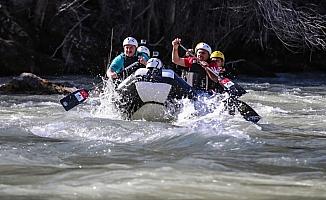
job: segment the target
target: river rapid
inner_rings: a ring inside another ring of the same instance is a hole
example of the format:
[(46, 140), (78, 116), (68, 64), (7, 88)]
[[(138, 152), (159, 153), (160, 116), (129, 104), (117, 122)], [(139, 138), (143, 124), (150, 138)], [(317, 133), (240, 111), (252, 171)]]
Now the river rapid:
[[(65, 111), (59, 102), (63, 95), (0, 95), (0, 200), (13, 199), (48, 199), (52, 200), (63, 199), (140, 199), (144, 200), (163, 199), (216, 199), (237, 200), (280, 199), (284, 200), (315, 199), (326, 199), (326, 74), (278, 74), (278, 78), (242, 78), (237, 82), (249, 92), (239, 98), (255, 109), (263, 118), (256, 124), (246, 121), (238, 114), (231, 116), (217, 108), (215, 112), (200, 116), (193, 116), (191, 103), (185, 102), (186, 107), (175, 122), (126, 121), (122, 119), (105, 94), (92, 93), (91, 97), (84, 103), (69, 111)], [(50, 80), (68, 81), (83, 87), (92, 87), (92, 83), (98, 81), (90, 77), (70, 76), (68, 77), (49, 77)], [(9, 78), (0, 78), (1, 85)]]

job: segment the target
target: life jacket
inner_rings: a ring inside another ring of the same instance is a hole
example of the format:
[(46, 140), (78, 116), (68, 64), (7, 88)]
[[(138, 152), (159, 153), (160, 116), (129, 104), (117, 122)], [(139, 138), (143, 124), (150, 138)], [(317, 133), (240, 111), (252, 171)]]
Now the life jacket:
[(182, 74), (182, 78), (190, 85), (196, 90), (206, 90), (204, 91), (212, 90), (219, 93), (223, 91), (223, 88), (218, 84), (214, 82), (210, 79), (206, 73), (205, 69), (199, 64), (197, 63), (193, 63), (191, 67), (187, 69), (183, 70)]
[(124, 54), (122, 55), (124, 63), (124, 68), (121, 72), (122, 80), (124, 79), (133, 73), (138, 69), (142, 67), (146, 67), (139, 63), (138, 62), (138, 56), (137, 52), (134, 56), (130, 57), (128, 57)]

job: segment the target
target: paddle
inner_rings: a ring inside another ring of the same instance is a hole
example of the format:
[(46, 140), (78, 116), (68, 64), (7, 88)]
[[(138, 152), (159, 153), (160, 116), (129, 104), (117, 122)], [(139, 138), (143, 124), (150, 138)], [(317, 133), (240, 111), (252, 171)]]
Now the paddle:
[(237, 99), (235, 99), (235, 103), (238, 109), (238, 110), (243, 117), (248, 121), (250, 121), (254, 123), (257, 123), (261, 118), (255, 111), (254, 109), (244, 102)]
[[(89, 89), (90, 90), (84, 89), (79, 89), (69, 94), (60, 100), (60, 102), (66, 111), (68, 111), (85, 101), (89, 96), (89, 91), (93, 90), (98, 87), (100, 87), (98, 86), (104, 83), (102, 82)], [(139, 64), (139, 62), (137, 61), (126, 67), (123, 71), (129, 70), (130, 69)], [(121, 72), (119, 73), (120, 77), (125, 75), (123, 74), (125, 73)]]
[(79, 89), (68, 95), (60, 100), (60, 102), (66, 111), (68, 111), (86, 100), (87, 99), (89, 95), (89, 91), (85, 89)]
[[(213, 81), (218, 83), (222, 86), (224, 87), (225, 91), (229, 93), (231, 95), (229, 96), (239, 97), (246, 93), (247, 93), (239, 84), (235, 83), (228, 78), (222, 76), (218, 74), (210, 68), (208, 67), (204, 68), (207, 69), (214, 77), (215, 75), (215, 79), (210, 79)], [(191, 55), (189, 56), (195, 57), (197, 57), (196, 56), (181, 44), (178, 45)]]
[(69, 94), (60, 100), (60, 102), (66, 111), (68, 111), (85, 101), (89, 96), (89, 92), (96, 89), (100, 87), (104, 84), (104, 82), (100, 82), (98, 83), (89, 89), (83, 89), (85, 88), (79, 89)]
[(245, 120), (250, 121), (254, 123), (257, 123), (261, 118), (256, 112), (254, 109), (244, 102), (233, 97), (231, 97), (224, 101), (226, 105), (228, 110), (229, 110), (229, 114), (234, 115), (235, 113), (235, 109), (233, 108), (237, 107), (238, 110)]

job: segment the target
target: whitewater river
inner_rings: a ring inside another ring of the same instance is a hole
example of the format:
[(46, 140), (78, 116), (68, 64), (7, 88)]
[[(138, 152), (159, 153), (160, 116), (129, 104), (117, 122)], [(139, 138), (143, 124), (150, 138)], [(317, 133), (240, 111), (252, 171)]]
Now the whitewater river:
[[(263, 117), (257, 125), (246, 121), (238, 114), (232, 117), (218, 109), (212, 113), (198, 117), (191, 116), (191, 105), (187, 105), (176, 122), (170, 123), (121, 120), (118, 113), (104, 96), (93, 93), (88, 101), (67, 112), (58, 102), (65, 95), (0, 95), (0, 199), (31, 200), (48, 199), (52, 200), (63, 199), (119, 199), (123, 200), (136, 199), (148, 200), (159, 199), (218, 199), (233, 200), (280, 199), (284, 200), (313, 199), (326, 199), (326, 74), (311, 74), (291, 75), (281, 74), (276, 78), (261, 79), (255, 78), (243, 78), (238, 82), (249, 92), (240, 98), (249, 104)], [(85, 77), (64, 77), (62, 81), (72, 81), (77, 84), (91, 87), (93, 79)], [(5, 82), (8, 78), (0, 78), (0, 84)]]

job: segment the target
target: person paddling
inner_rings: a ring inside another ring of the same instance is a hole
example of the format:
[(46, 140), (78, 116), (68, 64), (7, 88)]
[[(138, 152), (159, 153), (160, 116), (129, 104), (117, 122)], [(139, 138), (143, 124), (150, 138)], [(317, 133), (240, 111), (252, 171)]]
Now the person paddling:
[[(107, 71), (106, 73), (107, 77), (114, 79), (122, 78), (122, 79), (129, 75), (133, 72), (138, 68), (139, 68), (140, 63), (141, 64), (145, 66), (149, 57), (150, 56), (141, 51), (137, 52), (138, 43), (136, 39), (132, 37), (126, 37), (123, 42), (123, 46), (124, 52), (119, 55), (112, 60), (111, 64), (107, 67)], [(133, 64), (134, 63), (139, 64), (139, 65), (135, 65), (134, 69), (130, 69), (132, 70), (126, 72), (125, 69), (129, 66)], [(142, 51), (145, 48), (141, 48)], [(148, 50), (149, 52), (148, 48), (144, 47)]]
[(197, 57), (192, 56), (186, 57), (180, 57), (178, 52), (178, 48), (181, 43), (181, 38), (177, 38), (172, 41), (173, 50), (172, 51), (172, 62), (187, 69), (183, 74), (183, 78), (196, 90), (203, 91), (215, 90), (220, 87), (219, 85), (209, 79), (206, 75), (207, 73), (205, 69), (206, 67), (210, 67), (210, 55), (212, 51), (210, 46), (206, 43), (202, 42), (198, 43), (195, 48), (195, 56)]

